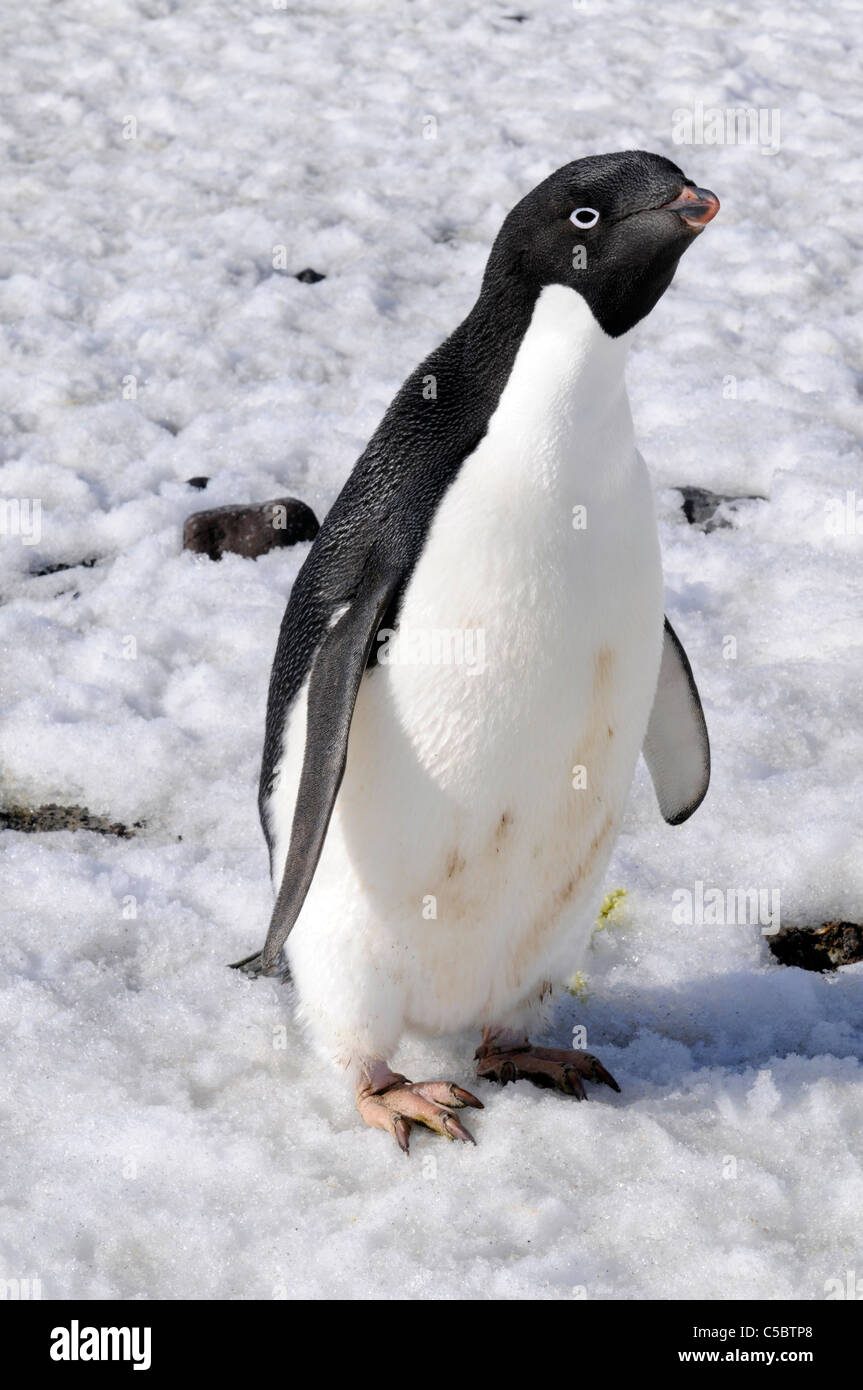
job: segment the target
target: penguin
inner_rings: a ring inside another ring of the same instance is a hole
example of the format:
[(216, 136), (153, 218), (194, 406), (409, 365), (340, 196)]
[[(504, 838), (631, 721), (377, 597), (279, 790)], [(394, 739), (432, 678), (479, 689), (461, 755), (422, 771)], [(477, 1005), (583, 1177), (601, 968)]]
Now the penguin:
[(276, 897), (265, 946), (233, 968), (293, 982), (299, 1017), (319, 1054), (350, 1078), (364, 1123), (387, 1132), (406, 1153), (415, 1123), (451, 1139), (474, 1142), (459, 1113), (483, 1103), (455, 1080), (412, 1081), (388, 1065), (403, 1034), (477, 1033), (476, 1075), (487, 1082), (526, 1080), (584, 1099), (585, 1081), (620, 1088), (596, 1056), (575, 1049), (534, 1046), (529, 1036), (547, 1025), (555, 981), (570, 976), (589, 940), (598, 888), (618, 833), (638, 754), (643, 750), (663, 818), (674, 826), (686, 820), (704, 799), (710, 776), (709, 740), (699, 694), (685, 650), (664, 614), (661, 562), (650, 480), (634, 438), (623, 368), (634, 329), (668, 289), (680, 258), (719, 209), (718, 199), (659, 154), (629, 151), (579, 158), (552, 173), (513, 208), (493, 243), (476, 302), (461, 325), (405, 380), (329, 512), (295, 581), (281, 626), (270, 682), (258, 803)]

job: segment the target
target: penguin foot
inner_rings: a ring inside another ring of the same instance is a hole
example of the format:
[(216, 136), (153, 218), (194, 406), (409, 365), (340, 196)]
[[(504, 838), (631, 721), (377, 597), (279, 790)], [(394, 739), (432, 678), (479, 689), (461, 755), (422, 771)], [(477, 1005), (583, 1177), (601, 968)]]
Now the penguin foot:
[(277, 978), (283, 983), (292, 983), (290, 968), (281, 950), (273, 963), (270, 967), (265, 968), (263, 962), (263, 950), (242, 960), (230, 964), (229, 968), (241, 971), (252, 979), (256, 979), (262, 976), (273, 976)]
[(460, 1122), (453, 1112), (466, 1106), (483, 1109), (483, 1103), (467, 1091), (453, 1083), (442, 1081), (411, 1083), (404, 1076), (387, 1071), (386, 1079), (368, 1084), (357, 1091), (357, 1108), (366, 1125), (390, 1131), (403, 1152), (408, 1153), (412, 1123), (420, 1123), (448, 1139), (476, 1143), (472, 1135)]
[(620, 1086), (594, 1055), (582, 1051), (532, 1046), (526, 1039), (523, 1043), (507, 1045), (492, 1041), (481, 1044), (476, 1053), (477, 1077), (503, 1085), (519, 1079), (525, 1079), (540, 1087), (557, 1089), (580, 1100), (587, 1098), (583, 1080), (607, 1085), (616, 1092), (620, 1092)]

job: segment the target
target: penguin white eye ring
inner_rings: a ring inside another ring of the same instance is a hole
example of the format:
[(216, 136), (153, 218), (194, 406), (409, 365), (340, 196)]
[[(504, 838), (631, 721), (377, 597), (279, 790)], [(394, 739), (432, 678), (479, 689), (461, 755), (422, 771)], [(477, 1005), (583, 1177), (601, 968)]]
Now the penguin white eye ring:
[(581, 229), (588, 229), (594, 227), (598, 222), (600, 218), (600, 214), (597, 210), (587, 207), (575, 209), (570, 216), (570, 221), (577, 227)]

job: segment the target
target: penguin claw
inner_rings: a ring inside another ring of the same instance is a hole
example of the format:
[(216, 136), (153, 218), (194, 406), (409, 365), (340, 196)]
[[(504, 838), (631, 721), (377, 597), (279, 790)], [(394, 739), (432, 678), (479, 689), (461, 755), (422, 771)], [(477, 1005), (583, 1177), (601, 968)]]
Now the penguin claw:
[(358, 1092), (357, 1108), (366, 1125), (386, 1130), (392, 1134), (401, 1150), (409, 1155), (411, 1127), (416, 1122), (449, 1139), (474, 1144), (474, 1137), (453, 1113), (455, 1109), (468, 1106), (482, 1110), (484, 1104), (463, 1088), (448, 1082), (432, 1082), (412, 1083), (402, 1076), (392, 1074), (392, 1079), (374, 1091), (367, 1087)]
[(460, 1122), (455, 1116), (447, 1115), (442, 1118), (443, 1127), (450, 1138), (459, 1140), (462, 1142), (469, 1142), (475, 1146), (476, 1142), (472, 1135)]
[(477, 1074), (480, 1078), (503, 1085), (518, 1079), (525, 1079), (540, 1087), (557, 1089), (581, 1101), (587, 1099), (584, 1080), (606, 1085), (618, 1093), (621, 1089), (613, 1077), (594, 1055), (582, 1051), (536, 1047), (526, 1042), (523, 1046), (496, 1049), (492, 1042), (477, 1049)]
[(607, 1085), (616, 1092), (619, 1093), (621, 1088), (613, 1077), (601, 1063), (594, 1058), (595, 1066), (593, 1079), (599, 1083)]
[(570, 1066), (564, 1065), (562, 1069), (561, 1082), (561, 1089), (567, 1093), (572, 1095), (580, 1101), (588, 1099), (581, 1079), (577, 1072)]
[(270, 966), (265, 967), (263, 961), (263, 952), (259, 951), (253, 955), (236, 962), (230, 964), (229, 968), (238, 970), (252, 979), (256, 979), (262, 976), (272, 976), (284, 983), (290, 982), (291, 978), (290, 968), (282, 950)]
[(403, 1116), (397, 1114), (393, 1116), (393, 1133), (400, 1148), (404, 1153), (409, 1155), (409, 1150), (410, 1126)]
[(459, 1108), (468, 1107), (483, 1109), (484, 1105), (480, 1100), (464, 1089), (454, 1083), (444, 1082), (422, 1082), (412, 1084), (414, 1090), (427, 1099), (437, 1104), (450, 1108)]

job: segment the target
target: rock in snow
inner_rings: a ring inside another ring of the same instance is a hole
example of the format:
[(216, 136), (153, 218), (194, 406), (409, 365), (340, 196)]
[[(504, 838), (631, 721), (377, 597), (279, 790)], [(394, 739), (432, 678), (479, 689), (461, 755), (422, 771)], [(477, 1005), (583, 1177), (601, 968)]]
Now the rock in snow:
[(228, 552), (255, 559), (275, 548), (314, 539), (319, 527), (313, 511), (301, 501), (291, 498), (282, 498), (263, 503), (245, 506), (229, 505), (192, 514), (185, 521), (183, 535), (183, 549), (207, 555), (215, 561)]
[(863, 961), (863, 926), (852, 922), (833, 921), (812, 929), (785, 927), (769, 939), (770, 949), (781, 963), (815, 971), (833, 971), (842, 966)]
[[(755, 494), (743, 495), (717, 493), (705, 488), (690, 486), (679, 486), (678, 490), (683, 498), (682, 509), (689, 523), (698, 526), (707, 533), (719, 528), (730, 527), (732, 522), (728, 513), (733, 514), (739, 504), (750, 501), (762, 501), (767, 500)], [(724, 505), (727, 514), (717, 514)]]
[(137, 830), (142, 828), (142, 822), (135, 822), (131, 828), (123, 823), (90, 813), (86, 807), (48, 804), (33, 808), (18, 806), (0, 807), (0, 829), (8, 829), (31, 833), (51, 831), (68, 831), (85, 830), (127, 839)]

